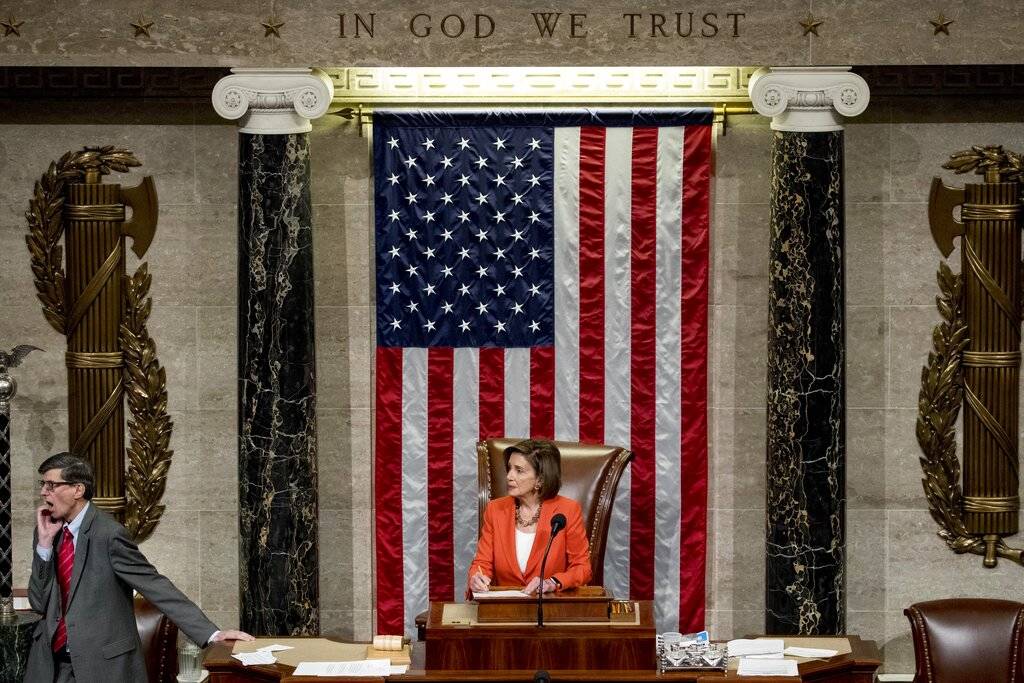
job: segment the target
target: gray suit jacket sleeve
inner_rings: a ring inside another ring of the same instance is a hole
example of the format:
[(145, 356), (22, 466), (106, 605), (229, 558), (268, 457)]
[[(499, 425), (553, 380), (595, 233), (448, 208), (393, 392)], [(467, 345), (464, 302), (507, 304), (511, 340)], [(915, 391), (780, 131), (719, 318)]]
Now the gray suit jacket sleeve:
[(29, 581), (28, 596), (31, 608), (41, 614), (46, 614), (47, 608), (52, 592), (52, 587), (55, 576), (53, 557), (48, 561), (42, 561), (35, 549), (38, 544), (37, 531), (34, 531), (32, 549), (32, 569)]
[(174, 622), (184, 633), (201, 647), (205, 646), (218, 627), (208, 619), (202, 611), (165, 577), (158, 572), (148, 561), (129, 537), (123, 527), (116, 525), (117, 529), (110, 541), (110, 564), (120, 579), (143, 595)]

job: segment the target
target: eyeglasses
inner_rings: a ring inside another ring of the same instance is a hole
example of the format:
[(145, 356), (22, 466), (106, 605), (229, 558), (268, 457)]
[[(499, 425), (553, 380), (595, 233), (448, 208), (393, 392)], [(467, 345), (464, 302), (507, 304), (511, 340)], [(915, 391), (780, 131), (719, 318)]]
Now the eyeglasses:
[(78, 482), (58, 481), (39, 480), (38, 484), (40, 488), (48, 492), (52, 492), (58, 487), (66, 485), (76, 485)]

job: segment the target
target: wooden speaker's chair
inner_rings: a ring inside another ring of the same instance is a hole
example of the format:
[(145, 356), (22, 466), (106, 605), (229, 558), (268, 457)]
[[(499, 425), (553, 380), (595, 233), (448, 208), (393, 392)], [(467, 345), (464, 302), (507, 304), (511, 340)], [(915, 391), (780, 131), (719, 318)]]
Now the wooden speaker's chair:
[[(612, 507), (621, 475), (634, 454), (624, 448), (605, 445), (555, 441), (561, 455), (562, 480), (559, 495), (575, 500), (580, 504), (590, 545), (592, 572), (591, 585), (603, 585), (603, 566)], [(523, 440), (519, 438), (501, 438), (482, 441), (477, 444), (478, 464), (478, 527), (482, 527), (484, 510), (489, 501), (507, 494), (504, 450)]]
[(1024, 604), (1005, 600), (961, 598), (916, 603), (903, 611), (910, 621), (915, 653), (915, 683), (1024, 683)]

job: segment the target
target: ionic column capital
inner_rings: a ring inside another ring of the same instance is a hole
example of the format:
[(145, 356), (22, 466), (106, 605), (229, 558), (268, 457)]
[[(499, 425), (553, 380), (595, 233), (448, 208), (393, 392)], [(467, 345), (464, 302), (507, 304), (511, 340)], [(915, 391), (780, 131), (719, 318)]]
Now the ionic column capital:
[(850, 67), (767, 67), (759, 70), (751, 77), (748, 88), (753, 106), (758, 113), (772, 118), (771, 128), (778, 131), (807, 132), (835, 131), (843, 129), (841, 117), (852, 117), (861, 114), (867, 107), (870, 97), (869, 86), (861, 76), (850, 72)]
[(232, 68), (232, 75), (221, 78), (213, 89), (212, 98), (214, 108), (219, 115), (230, 120), (240, 120), (240, 132), (267, 135), (310, 132), (312, 120), (325, 114), (332, 100), (334, 89), (330, 77), (319, 69), (299, 68)]

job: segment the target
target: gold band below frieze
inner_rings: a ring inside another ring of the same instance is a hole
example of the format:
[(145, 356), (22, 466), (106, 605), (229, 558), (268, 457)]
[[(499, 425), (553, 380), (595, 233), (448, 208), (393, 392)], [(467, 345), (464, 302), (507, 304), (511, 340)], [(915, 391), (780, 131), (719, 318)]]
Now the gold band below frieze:
[(124, 363), (123, 352), (69, 352), (65, 354), (67, 367), (78, 369), (114, 369), (123, 367)]
[(1022, 352), (998, 352), (964, 351), (962, 357), (962, 366), (967, 367), (989, 368), (996, 367), (1019, 367), (1021, 363)]
[(124, 221), (126, 216), (124, 204), (97, 204), (79, 205), (69, 204), (64, 207), (64, 217), (70, 220), (87, 221)]
[(977, 204), (965, 203), (962, 205), (961, 220), (1015, 220), (1019, 214), (1021, 209), (1020, 204), (1001, 205)]
[(1005, 497), (983, 497), (963, 496), (963, 512), (968, 513), (994, 513), (1017, 512), (1020, 508), (1020, 501), (1019, 496)]

